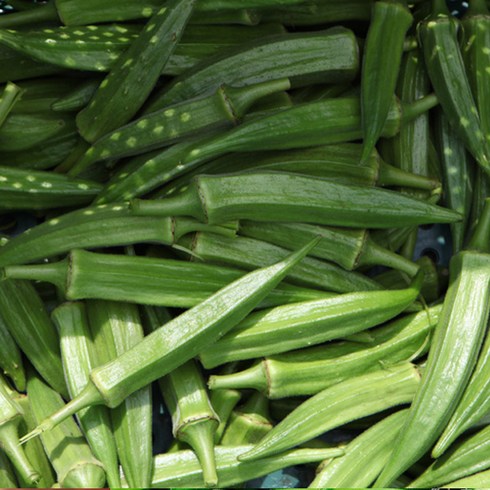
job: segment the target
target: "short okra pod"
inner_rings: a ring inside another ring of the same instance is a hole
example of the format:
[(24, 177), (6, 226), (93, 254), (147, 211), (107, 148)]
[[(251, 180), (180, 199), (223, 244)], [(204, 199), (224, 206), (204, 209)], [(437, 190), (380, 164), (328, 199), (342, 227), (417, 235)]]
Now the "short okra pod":
[[(396, 0), (382, 0), (374, 3), (371, 19), (364, 48), (364, 54), (361, 75), (361, 106), (363, 137), (363, 152), (361, 160), (367, 160), (384, 128), (391, 106), (400, 67), (405, 36), (413, 20), (411, 13), (404, 1)], [(387, 45), (391, 49), (384, 49)]]
[(22, 93), (22, 89), (13, 83), (8, 82), (4, 88), (2, 94), (0, 98), (0, 128), (15, 104), (19, 97)]
[[(73, 250), (67, 259), (56, 263), (22, 266), (9, 266), (4, 269), (6, 277), (46, 281), (55, 284), (64, 294), (67, 300), (98, 299), (133, 302), (150, 305), (185, 308), (195, 306), (223, 287), (244, 275), (245, 271), (227, 267), (217, 267), (216, 265), (195, 263), (179, 260), (144, 257), (130, 257), (122, 255), (98, 254), (81, 250)], [(285, 284), (270, 293), (259, 306), (266, 307), (303, 300), (323, 298), (336, 295), (331, 293)]]
[[(252, 445), (241, 445), (236, 447), (216, 446), (216, 452), (217, 473), (220, 487), (231, 487), (252, 479), (257, 478), (280, 469), (300, 464), (319, 462), (325, 459), (338, 457), (343, 454), (343, 450), (339, 448), (317, 449), (298, 449), (285, 452), (279, 455), (251, 462), (238, 461), (237, 456), (252, 448)], [(202, 487), (203, 476), (199, 462), (192, 451), (177, 451), (179, 452), (156, 455), (154, 461), (154, 471), (152, 481), (152, 487), (156, 488), (183, 487)]]
[[(94, 346), (86, 314), (84, 303), (64, 303), (53, 311), (52, 316), (60, 331), (60, 342), (65, 376), (71, 398), (75, 397), (87, 383), (90, 370), (95, 366), (94, 359)], [(108, 485), (112, 488), (120, 487), (120, 482), (118, 461), (108, 409), (102, 406), (95, 406), (79, 411), (78, 418), (80, 424), (95, 457), (97, 457), (103, 465), (106, 472)]]
[(167, 62), (181, 36), (194, 7), (195, 0), (170, 0), (150, 18), (141, 32), (126, 51), (119, 57), (106, 78), (102, 81), (87, 107), (78, 113), (76, 120), (80, 133), (87, 141), (92, 142), (111, 131), (125, 124), (133, 117), (143, 104), (154, 87), (164, 66)]
[(387, 366), (419, 357), (428, 349), (431, 332), (438, 320), (441, 307), (435, 306), (428, 310), (393, 320), (386, 325), (370, 330), (371, 340), (363, 344), (347, 340), (293, 352), (287, 352), (266, 358), (246, 370), (226, 375), (212, 375), (209, 380), (209, 384), (212, 389), (235, 388), (253, 388), (263, 392), (272, 399), (295, 396), (313, 395), (326, 388), (350, 378), (372, 371), (383, 369)]
[(278, 424), (250, 451), (239, 456), (240, 461), (255, 461), (281, 452), (296, 446), (313, 438), (327, 431), (340, 426), (350, 421), (402, 404), (411, 402), (419, 385), (420, 375), (416, 367), (409, 363), (403, 363), (383, 370), (352, 378), (324, 390), (308, 399)]
[[(127, 396), (121, 404), (110, 412), (112, 423), (114, 441), (124, 474), (131, 487), (148, 487), (151, 481), (152, 463), (152, 436), (151, 425), (152, 411), (151, 386), (145, 386)], [(93, 350), (94, 363), (91, 370), (111, 361), (141, 342), (144, 336), (138, 309), (135, 304), (109, 301), (92, 300), (86, 302), (87, 316), (93, 340)], [(90, 381), (88, 374), (83, 389)], [(89, 408), (107, 408), (99, 406)]]
[[(105, 404), (111, 407), (118, 406), (128, 395), (170, 372), (199, 354), (204, 347), (211, 344), (246, 317), (309, 251), (313, 247), (318, 243), (317, 239), (276, 264), (253, 271), (229, 284), (193, 308), (183, 313), (166, 324), (165, 329), (158, 329), (131, 349), (109, 362), (92, 371), (90, 376), (91, 380), (83, 391), (62, 409), (45, 419), (36, 429), (22, 439), (25, 441), (49, 429), (79, 410), (93, 404)], [(117, 371), (118, 377), (113, 376)]]
[(407, 414), (406, 408), (388, 416), (372, 426), (347, 444), (344, 456), (335, 459), (321, 469), (310, 484), (308, 488), (358, 488), (369, 487), (381, 471), (389, 456), (395, 439)]
[[(60, 486), (70, 488), (90, 487), (99, 488), (103, 487), (106, 479), (104, 470), (101, 464), (92, 454), (78, 426), (73, 419), (69, 418), (63, 421), (61, 425), (42, 435), (43, 445), (56, 472)], [(60, 408), (63, 404), (62, 398), (31, 371), (28, 376), (27, 385), (27, 391), (31, 408), (38, 423), (48, 414)]]

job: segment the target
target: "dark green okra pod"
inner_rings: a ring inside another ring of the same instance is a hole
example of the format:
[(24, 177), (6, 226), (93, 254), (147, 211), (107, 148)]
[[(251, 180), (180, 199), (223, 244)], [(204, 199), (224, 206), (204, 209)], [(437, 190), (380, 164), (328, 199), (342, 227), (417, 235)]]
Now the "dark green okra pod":
[(154, 87), (164, 66), (167, 62), (181, 36), (197, 0), (170, 0), (150, 18), (137, 38), (133, 41), (128, 49), (119, 57), (106, 78), (102, 81), (87, 107), (78, 113), (76, 120), (80, 133), (87, 141), (92, 142), (104, 135), (128, 122), (141, 107)]
[(240, 461), (256, 461), (291, 448), (310, 440), (327, 431), (353, 420), (402, 404), (411, 402), (419, 385), (420, 377), (416, 367), (409, 363), (403, 363), (383, 370), (352, 378), (322, 391), (316, 395), (308, 399), (278, 424), (250, 451), (239, 456)]
[(253, 388), (263, 392), (272, 399), (296, 396), (312, 395), (346, 379), (380, 369), (404, 361), (410, 361), (421, 355), (428, 349), (430, 334), (438, 320), (441, 307), (435, 306), (426, 311), (396, 319), (385, 325), (369, 331), (371, 338), (367, 343), (354, 342), (350, 339), (293, 352), (289, 352), (265, 358), (247, 370), (226, 375), (212, 375), (209, 380), (209, 385), (212, 389), (235, 388)]
[(1, 127), (8, 115), (12, 110), (15, 104), (19, 97), (23, 93), (22, 89), (13, 83), (8, 82), (4, 88), (2, 94), (0, 98), (0, 127)]
[(17, 390), (21, 391), (25, 391), (25, 374), (20, 351), (11, 334), (2, 316), (0, 314), (0, 368), (13, 382)]
[(396, 0), (383, 0), (374, 3), (372, 15), (365, 44), (361, 78), (361, 106), (363, 137), (363, 152), (361, 160), (367, 160), (382, 132), (389, 114), (392, 98), (394, 94), (403, 51), (403, 43), (407, 32), (413, 21), (411, 13), (404, 1)]
[(224, 287), (206, 300), (167, 323), (164, 329), (159, 329), (146, 337), (133, 348), (119, 356), (114, 360), (92, 371), (90, 376), (91, 380), (81, 394), (74, 398), (62, 409), (45, 419), (36, 429), (23, 438), (23, 442), (51, 428), (77, 411), (90, 405), (105, 404), (111, 407), (117, 406), (130, 394), (166, 374), (195, 356), (247, 316), (288, 273), (291, 269), (307, 255), (310, 249), (318, 243), (318, 239), (274, 265), (253, 271)]

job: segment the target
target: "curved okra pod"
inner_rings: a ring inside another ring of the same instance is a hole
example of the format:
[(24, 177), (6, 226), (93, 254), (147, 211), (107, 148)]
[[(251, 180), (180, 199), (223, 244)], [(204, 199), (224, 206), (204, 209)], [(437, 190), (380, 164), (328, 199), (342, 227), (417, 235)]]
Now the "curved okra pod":
[(167, 62), (181, 36), (194, 7), (195, 0), (170, 0), (150, 18), (141, 32), (126, 51), (119, 57), (106, 78), (102, 81), (87, 107), (77, 114), (76, 120), (80, 133), (87, 141), (92, 142), (128, 122), (141, 107), (154, 87), (164, 66)]
[(448, 451), (428, 467), (420, 476), (410, 483), (409, 487), (422, 488), (426, 488), (438, 486), (446, 486), (447, 483), (458, 480), (490, 468), (489, 447), (490, 449), (490, 428), (488, 426), (452, 445)]
[(370, 486), (381, 471), (389, 456), (395, 439), (407, 415), (407, 410), (403, 409), (387, 417), (371, 427), (347, 444), (344, 455), (331, 461), (318, 472), (314, 480), (310, 483), (309, 488), (366, 488)]
[(74, 176), (92, 164), (100, 160), (135, 155), (169, 145), (188, 137), (238, 124), (249, 108), (258, 100), (263, 97), (289, 88), (289, 82), (286, 78), (238, 88), (229, 87), (222, 85), (212, 94), (189, 100), (145, 115), (99, 138), (86, 152), (69, 173)]
[(340, 426), (350, 421), (402, 404), (411, 402), (419, 384), (420, 376), (415, 366), (409, 363), (403, 363), (383, 370), (352, 378), (324, 390), (304, 402), (270, 431), (252, 450), (240, 455), (238, 460), (245, 461), (256, 461), (289, 449), (309, 440), (327, 431)]
[[(267, 357), (247, 370), (226, 375), (211, 375), (209, 381), (210, 389), (251, 388), (264, 392), (268, 398), (274, 399), (295, 396), (313, 395), (335, 384), (355, 376), (382, 369), (386, 366), (405, 361), (410, 361), (424, 353), (428, 349), (430, 335), (439, 318), (440, 306), (435, 306), (428, 310), (406, 316), (370, 331), (371, 339), (368, 343), (359, 343), (346, 340), (306, 349)], [(201, 354), (201, 359), (206, 360), (205, 356)]]
[(9, 81), (4, 88), (2, 94), (0, 98), (0, 128), (11, 111), (19, 97), (23, 93), (22, 89), (13, 83)]
[[(111, 414), (114, 441), (124, 474), (131, 487), (140, 487), (144, 488), (150, 486), (152, 469), (152, 442), (151, 421), (152, 413), (151, 386), (145, 386), (127, 396), (121, 404), (111, 410)], [(143, 329), (136, 304), (107, 301), (93, 300), (86, 302), (87, 317), (92, 334), (94, 351), (94, 368), (111, 361), (141, 342), (143, 338)], [(83, 388), (91, 381), (87, 376)], [(96, 406), (89, 409), (106, 407)]]
[(384, 228), (429, 223), (459, 221), (460, 214), (396, 192), (383, 189), (338, 184), (302, 175), (276, 172), (257, 172), (235, 175), (199, 176), (194, 179), (188, 189), (179, 195), (160, 200), (132, 200), (132, 211), (137, 215), (156, 216), (183, 215), (192, 216), (204, 222), (215, 224), (244, 219), (263, 221), (302, 222), (354, 228)]
[(67, 398), (68, 394), (65, 382), (61, 360), (58, 334), (46, 311), (44, 304), (33, 286), (26, 281), (0, 280), (0, 312), (4, 322), (17, 344), (44, 379), (59, 393)]
[(0, 450), (4, 451), (25, 482), (32, 485), (39, 481), (39, 475), (26, 457), (22, 447), (19, 445), (18, 428), (19, 423), (22, 418), (23, 412), (20, 406), (8, 392), (4, 385), (3, 378), (0, 382)]
[[(281, 306), (259, 312), (252, 313), (229, 333), (200, 353), (201, 363), (208, 368), (233, 360), (240, 360), (278, 353), (321, 343), (329, 340), (341, 338), (368, 329), (392, 318), (407, 308), (416, 298), (419, 293), (422, 278), (420, 274), (409, 288), (396, 291), (373, 291), (349, 293), (330, 298)], [(363, 312), (362, 318), (359, 318), (359, 311)]]
[[(252, 445), (242, 445), (234, 447), (217, 446), (215, 451), (218, 477), (220, 487), (232, 487), (249, 480), (260, 477), (277, 470), (295, 465), (318, 462), (328, 458), (333, 458), (343, 455), (343, 450), (339, 448), (330, 448), (300, 449), (288, 451), (276, 456), (255, 461), (251, 463), (239, 461), (236, 457), (253, 447)], [(200, 488), (203, 484), (202, 470), (198, 460), (192, 451), (177, 451), (179, 452), (156, 455), (154, 461), (154, 471), (152, 481), (152, 487), (157, 488), (182, 487)]]
[(25, 374), (20, 351), (11, 334), (3, 318), (0, 313), (0, 370), (4, 373), (12, 380), (17, 390), (21, 391), (25, 391)]
[[(361, 106), (363, 137), (363, 151), (361, 161), (367, 160), (383, 130), (390, 110), (400, 67), (405, 36), (413, 20), (411, 13), (404, 0), (383, 0), (374, 3), (371, 20), (366, 38), (361, 76)], [(387, 45), (390, 49), (385, 49)]]
[[(214, 486), (218, 483), (217, 479), (214, 452), (214, 441), (220, 421), (212, 405), (208, 395), (203, 377), (194, 360), (189, 360), (158, 381), (165, 405), (172, 418), (172, 431), (175, 438), (179, 441), (185, 442), (193, 449), (202, 467), (205, 486)], [(167, 318), (162, 318), (157, 309), (146, 307), (147, 317), (147, 324), (149, 332), (154, 331), (166, 323)]]
[[(246, 317), (279, 283), (296, 264), (300, 262), (317, 243), (317, 239), (276, 264), (253, 271), (229, 284), (193, 308), (178, 316), (166, 324), (165, 329), (159, 329), (149, 335), (131, 349), (109, 362), (93, 370), (90, 375), (91, 380), (82, 392), (64, 407), (41, 422), (38, 428), (23, 438), (24, 442), (51, 428), (79, 410), (88, 406), (99, 404), (105, 404), (111, 407), (118, 406), (127, 396), (170, 372), (177, 367), (196, 356), (207, 346), (211, 344)], [(118, 376), (113, 376), (116, 371)]]
[(39, 171), (28, 169), (20, 169), (4, 166), (0, 168), (0, 209), (16, 210), (25, 209), (31, 210), (36, 209), (47, 209), (78, 205), (89, 204), (100, 191), (101, 187), (98, 183), (86, 180), (72, 178), (52, 172)]
[[(200, 264), (178, 260), (143, 257), (130, 257), (122, 255), (100, 254), (78, 250), (73, 250), (67, 259), (56, 263), (24, 266), (9, 266), (4, 269), (6, 277), (46, 281), (55, 284), (64, 294), (67, 300), (98, 299), (133, 302), (151, 305), (185, 308), (195, 306), (223, 287), (246, 274), (241, 270), (208, 264)], [(260, 305), (262, 307), (276, 306), (280, 304), (336, 296), (332, 293), (285, 284), (270, 293)], [(0, 294), (3, 283), (0, 281)]]
[(424, 54), (425, 64), (434, 90), (451, 125), (480, 165), (486, 172), (490, 174), (490, 166), (489, 147), (486, 140), (466, 72), (457, 37), (457, 33), (459, 21), (449, 14), (446, 4), (443, 0), (433, 0), (433, 14), (418, 25), (418, 33)]
[[(61, 425), (42, 435), (43, 445), (56, 472), (60, 486), (73, 488), (90, 487), (98, 488), (103, 487), (106, 478), (104, 470), (101, 464), (92, 454), (78, 426), (73, 419), (69, 418), (63, 421)], [(27, 390), (30, 406), (38, 423), (48, 414), (64, 406), (60, 395), (50, 388), (31, 371), (28, 376)]]
[[(81, 303), (64, 303), (53, 311), (52, 316), (59, 329), (61, 350), (66, 379), (71, 398), (76, 396), (84, 387), (88, 381), (88, 375), (91, 369), (95, 366), (93, 361), (94, 349), (85, 309), (85, 305)], [(107, 482), (110, 488), (116, 488), (121, 486), (120, 482), (118, 461), (108, 409), (102, 406), (94, 406), (80, 411), (78, 417), (80, 424), (94, 454), (103, 465), (107, 476)]]

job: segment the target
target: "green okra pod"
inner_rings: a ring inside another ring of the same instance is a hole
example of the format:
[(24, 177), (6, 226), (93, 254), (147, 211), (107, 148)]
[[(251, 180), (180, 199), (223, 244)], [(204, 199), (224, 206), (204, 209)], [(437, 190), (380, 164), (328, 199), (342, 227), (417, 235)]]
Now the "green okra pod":
[[(112, 409), (110, 415), (112, 420), (113, 436), (120, 462), (126, 479), (132, 487), (148, 487), (151, 481), (152, 465), (152, 436), (151, 425), (152, 409), (151, 386), (144, 386), (126, 397), (120, 405)], [(94, 344), (94, 357), (95, 361), (92, 369), (111, 361), (141, 342), (144, 336), (140, 317), (137, 306), (131, 303), (92, 300), (86, 302), (87, 315)], [(83, 387), (90, 383), (88, 375)], [(107, 408), (102, 406), (89, 408)]]
[[(90, 375), (91, 380), (80, 394), (69, 402), (65, 407), (44, 420), (36, 429), (22, 439), (25, 441), (49, 429), (79, 410), (93, 404), (105, 404), (111, 407), (117, 406), (130, 394), (171, 371), (197, 355), (203, 348), (216, 340), (246, 317), (309, 251), (313, 247), (318, 243), (317, 239), (276, 264), (253, 271), (229, 284), (193, 308), (185, 312), (167, 323), (164, 329), (159, 329), (148, 336), (131, 349), (109, 362), (93, 370)], [(113, 375), (118, 372), (117, 378)]]
[(0, 127), (1, 127), (8, 115), (12, 110), (16, 102), (19, 98), (22, 93), (22, 89), (12, 82), (8, 82), (4, 88), (2, 94), (0, 98)]
[[(60, 332), (60, 342), (65, 376), (71, 398), (75, 397), (87, 383), (90, 370), (95, 366), (94, 359), (94, 346), (87, 318), (85, 305), (81, 303), (64, 303), (52, 312), (52, 316)], [(81, 410), (78, 414), (78, 419), (94, 455), (102, 463), (105, 470), (109, 487), (114, 488), (120, 487), (120, 482), (118, 460), (108, 408), (101, 406), (95, 406)]]
[(353, 420), (402, 404), (411, 402), (419, 384), (420, 376), (415, 366), (409, 363), (403, 363), (396, 366), (388, 367), (384, 370), (352, 378), (329, 388), (308, 399), (278, 424), (251, 450), (239, 456), (240, 461), (256, 461), (289, 449), (309, 440), (327, 431)]
[[(363, 152), (361, 160), (367, 160), (384, 128), (391, 106), (400, 67), (405, 36), (413, 20), (411, 13), (404, 1), (394, 0), (383, 0), (374, 3), (371, 19), (364, 48), (364, 54), (361, 75), (361, 105), (363, 140)], [(387, 45), (391, 49), (384, 49)]]
[(308, 488), (358, 488), (369, 487), (381, 471), (389, 456), (394, 441), (407, 414), (406, 408), (388, 416), (372, 426), (346, 445), (344, 455), (331, 461), (320, 470), (310, 484)]
[[(300, 449), (288, 451), (276, 456), (255, 461), (251, 463), (239, 461), (236, 457), (253, 447), (252, 445), (242, 445), (234, 447), (216, 446), (217, 473), (220, 487), (231, 487), (252, 479), (260, 477), (277, 470), (299, 464), (318, 462), (328, 458), (333, 458), (343, 455), (343, 450), (339, 448), (317, 449)], [(152, 487), (156, 488), (183, 487), (202, 487), (203, 483), (202, 470), (196, 457), (192, 451), (179, 451), (175, 453), (162, 454), (155, 456), (152, 483)]]
[(11, 464), (5, 453), (2, 450), (0, 453), (0, 484), (2, 488), (18, 488), (18, 483), (15, 474), (12, 469)]
[(23, 414), (23, 412), (20, 406), (9, 393), (5, 387), (6, 382), (2, 379), (0, 382), (0, 450), (4, 451), (24, 481), (32, 485), (39, 481), (40, 476), (30, 463), (25, 454), (22, 447), (19, 445), (18, 426)]
[(354, 376), (382, 369), (386, 366), (405, 361), (410, 361), (424, 353), (428, 348), (430, 335), (439, 318), (440, 306), (435, 306), (428, 310), (402, 317), (370, 331), (371, 341), (362, 344), (348, 340), (268, 357), (251, 367), (243, 371), (226, 375), (211, 375), (208, 383), (212, 389), (237, 388), (252, 388), (262, 391), (271, 399), (295, 396), (314, 395), (320, 391)]
[(438, 486), (444, 486), (453, 481), (458, 480), (490, 468), (489, 450), (490, 442), (489, 436), (490, 432), (490, 427), (487, 426), (477, 432), (457, 442), (449, 448), (445, 454), (437, 458), (423, 473), (410, 483), (409, 487), (422, 488), (426, 488)]
[(429, 17), (418, 25), (418, 33), (424, 54), (425, 64), (434, 90), (451, 125), (480, 165), (486, 172), (490, 174), (490, 162), (488, 145), (484, 135), (477, 109), (466, 73), (457, 37), (459, 22), (456, 18), (450, 15), (445, 2), (441, 0), (433, 0), (433, 12)]
[(194, 7), (196, 0), (170, 0), (148, 20), (143, 29), (127, 50), (119, 57), (106, 78), (102, 81), (87, 107), (77, 114), (76, 120), (80, 133), (87, 141), (92, 142), (128, 122), (137, 112), (141, 107), (154, 87), (164, 66), (175, 49)]
[(455, 481), (449, 483), (444, 486), (447, 488), (460, 488), (464, 487), (473, 488), (487, 488), (490, 484), (490, 470), (486, 470)]
[(3, 320), (17, 344), (44, 379), (59, 393), (67, 398), (68, 394), (65, 382), (61, 360), (58, 334), (55, 327), (51, 321), (39, 295), (31, 284), (26, 281), (0, 280), (0, 309)]
[(51, 109), (56, 112), (75, 112), (81, 109), (87, 105), (100, 84), (101, 80), (98, 78), (91, 78), (81, 82), (67, 94), (58, 98), (51, 105)]
[[(244, 275), (244, 271), (228, 267), (219, 267), (215, 265), (194, 263), (179, 260), (144, 257), (130, 257), (122, 255), (98, 254), (81, 250), (73, 250), (67, 259), (56, 263), (24, 266), (9, 266), (4, 269), (6, 277), (46, 281), (54, 284), (62, 291), (68, 300), (99, 299), (133, 302), (152, 305), (184, 308), (195, 306), (226, 285)], [(273, 291), (259, 306), (266, 307), (292, 302), (336, 296), (331, 293), (285, 284)]]
[[(98, 488), (103, 487), (106, 478), (104, 470), (101, 464), (92, 454), (78, 426), (71, 417), (63, 421), (61, 425), (42, 435), (43, 445), (56, 472), (60, 487), (70, 488), (91, 487)], [(27, 390), (30, 406), (38, 423), (48, 414), (60, 408), (63, 404), (62, 398), (31, 371), (28, 375)]]
[(0, 314), (0, 368), (13, 382), (17, 390), (21, 391), (25, 391), (25, 374), (20, 351), (7, 326), (2, 316)]

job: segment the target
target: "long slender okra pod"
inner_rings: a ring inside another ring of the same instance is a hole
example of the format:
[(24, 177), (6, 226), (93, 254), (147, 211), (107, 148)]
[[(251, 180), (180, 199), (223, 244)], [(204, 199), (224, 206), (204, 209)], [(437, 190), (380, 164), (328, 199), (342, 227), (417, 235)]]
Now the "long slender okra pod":
[[(59, 329), (61, 349), (66, 380), (71, 398), (75, 397), (87, 383), (90, 370), (95, 366), (93, 359), (94, 355), (94, 348), (89, 327), (84, 303), (64, 303), (53, 311), (52, 316)], [(95, 457), (97, 457), (103, 465), (106, 472), (108, 485), (112, 488), (120, 487), (120, 482), (118, 460), (108, 409), (102, 406), (94, 406), (80, 411), (78, 417), (80, 424)]]
[[(403, 43), (407, 32), (413, 21), (412, 15), (404, 1), (396, 0), (383, 0), (375, 3), (366, 39), (361, 76), (361, 105), (363, 136), (363, 149), (362, 160), (367, 160), (382, 132), (389, 113), (395, 89), (403, 51)], [(383, 48), (390, 45), (389, 50)]]
[(35, 484), (39, 479), (39, 475), (26, 457), (22, 447), (19, 445), (18, 426), (23, 414), (22, 409), (4, 387), (5, 382), (1, 379), (0, 384), (0, 450), (5, 452), (23, 479), (30, 484)]
[(386, 228), (392, 226), (456, 221), (460, 218), (458, 213), (391, 191), (383, 189), (341, 185), (297, 174), (256, 172), (248, 174), (213, 176), (200, 176), (194, 179), (190, 187), (179, 195), (161, 200), (133, 200), (132, 209), (136, 215), (188, 215), (213, 225), (238, 219), (248, 219), (262, 221), (305, 222), (346, 227), (361, 227)]
[[(428, 349), (430, 333), (439, 319), (440, 306), (435, 306), (426, 311), (396, 319), (386, 325), (369, 331), (371, 338), (369, 342), (363, 344), (347, 340), (268, 357), (246, 370), (226, 375), (211, 375), (208, 383), (212, 389), (235, 388), (253, 388), (263, 392), (272, 399), (295, 396), (312, 395), (346, 379), (380, 369), (404, 361), (410, 361), (424, 353)], [(207, 358), (202, 355), (203, 361)]]
[(446, 453), (441, 456), (424, 471), (420, 476), (410, 483), (410, 487), (423, 488), (427, 488), (433, 486), (444, 486), (448, 483), (474, 474), (490, 468), (490, 459), (488, 458), (490, 442), (489, 436), (490, 432), (490, 427), (487, 426), (477, 432), (453, 444)]
[[(214, 454), (214, 441), (216, 430), (219, 424), (219, 419), (209, 399), (204, 380), (202, 375), (194, 360), (190, 360), (173, 370), (166, 376), (160, 379), (160, 387), (166, 407), (172, 418), (172, 429), (174, 437), (180, 441), (186, 442), (195, 452), (202, 466), (205, 486), (213, 486), (217, 484), (217, 479)], [(148, 332), (153, 332), (162, 326), (166, 319), (160, 318), (158, 309), (146, 307)]]
[[(151, 423), (152, 411), (151, 386), (145, 386), (127, 396), (122, 403), (111, 411), (112, 424), (117, 451), (124, 474), (131, 487), (148, 487), (151, 481), (152, 463), (152, 440)], [(118, 302), (102, 301), (87, 301), (87, 314), (95, 346), (94, 356), (96, 360), (94, 368), (111, 361), (141, 342), (143, 338), (143, 330), (138, 310), (135, 304)], [(85, 385), (90, 382), (88, 376)]]
[[(377, 481), (375, 485), (382, 486), (390, 482), (421, 457), (433, 444), (444, 430), (462, 397), (476, 362), (488, 322), (490, 307), (490, 254), (469, 249), (452, 257), (450, 264), (450, 285), (445, 297), (442, 313), (430, 348), (427, 366), (420, 388), (411, 406), (407, 420), (399, 435), (391, 457)], [(489, 243), (490, 199), (486, 205), (487, 212), (482, 217), (470, 243), (470, 248), (486, 251)], [(445, 381), (450, 372), (451, 384)]]
[(281, 261), (271, 266), (256, 270), (229, 284), (210, 297), (166, 324), (165, 329), (159, 329), (148, 336), (134, 347), (116, 358), (91, 372), (91, 380), (81, 394), (76, 397), (62, 409), (43, 421), (36, 429), (22, 439), (25, 441), (52, 427), (82, 408), (96, 404), (105, 404), (111, 407), (117, 406), (130, 394), (171, 371), (193, 357), (236, 325), (258, 305), (267, 295), (309, 251), (318, 243), (317, 239)]
[(370, 486), (381, 471), (389, 456), (395, 439), (407, 414), (406, 408), (388, 416), (368, 429), (345, 446), (345, 455), (332, 461), (322, 468), (308, 488), (361, 488)]
[(11, 334), (8, 327), (0, 314), (0, 367), (2, 371), (12, 379), (16, 388), (20, 391), (25, 391), (25, 374), (20, 351)]
[[(216, 458), (218, 478), (222, 487), (232, 487), (238, 484), (267, 474), (280, 469), (299, 464), (318, 462), (328, 458), (337, 457), (343, 455), (343, 450), (339, 448), (317, 449), (299, 449), (285, 452), (280, 455), (262, 459), (251, 463), (238, 461), (237, 456), (253, 447), (252, 445), (242, 445), (234, 447), (216, 446)], [(157, 488), (181, 487), (202, 487), (202, 470), (196, 457), (192, 451), (178, 451), (180, 452), (157, 455), (154, 461), (154, 472), (151, 486)]]
[[(151, 258), (147, 257), (129, 257), (122, 255), (98, 254), (81, 250), (73, 250), (67, 259), (56, 263), (25, 266), (9, 266), (4, 269), (6, 277), (40, 280), (53, 283), (62, 291), (68, 300), (91, 299), (101, 299), (132, 302), (159, 306), (178, 307), (193, 307), (226, 285), (244, 275), (245, 271), (215, 265), (192, 263), (180, 260)], [(259, 306), (266, 307), (287, 303), (336, 296), (332, 293), (285, 284), (273, 290)]]
[[(73, 419), (69, 418), (63, 421), (61, 425), (42, 435), (43, 445), (56, 472), (60, 486), (70, 488), (91, 487), (98, 488), (103, 487), (105, 480), (105, 473), (100, 462), (94, 458), (79, 428)], [(41, 420), (49, 413), (64, 405), (61, 397), (33, 373), (29, 372), (27, 383), (27, 389), (30, 405), (37, 421)]]
[(141, 107), (154, 87), (159, 77), (163, 67), (167, 62), (181, 36), (194, 7), (195, 0), (170, 0), (149, 19), (139, 36), (131, 44), (127, 51), (119, 57), (106, 78), (102, 81), (88, 106), (77, 115), (77, 125), (81, 134), (87, 141), (91, 142), (128, 122)]
[(46, 311), (44, 304), (33, 286), (26, 281), (1, 280), (0, 285), (0, 307), (1, 315), (13, 338), (29, 360), (33, 364), (44, 379), (54, 388), (65, 397), (68, 397), (61, 360), (58, 334)]
[(489, 149), (482, 128), (477, 109), (466, 74), (464, 65), (457, 38), (458, 20), (450, 15), (444, 0), (433, 0), (433, 14), (418, 25), (418, 33), (424, 54), (425, 63), (432, 84), (446, 116), (451, 125), (480, 165), (486, 172), (490, 173)]
[(0, 98), (0, 128), (15, 104), (19, 97), (22, 93), (22, 89), (13, 83), (8, 82), (4, 88), (2, 94)]
[(239, 456), (242, 461), (256, 461), (262, 458), (276, 454), (309, 440), (329, 430), (342, 425), (350, 421), (402, 404), (411, 402), (419, 384), (420, 376), (415, 366), (409, 363), (403, 363), (384, 370), (367, 374), (350, 379), (326, 389), (304, 402), (270, 431), (251, 451)]

